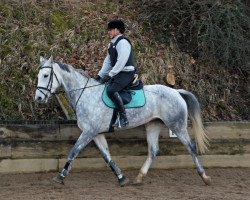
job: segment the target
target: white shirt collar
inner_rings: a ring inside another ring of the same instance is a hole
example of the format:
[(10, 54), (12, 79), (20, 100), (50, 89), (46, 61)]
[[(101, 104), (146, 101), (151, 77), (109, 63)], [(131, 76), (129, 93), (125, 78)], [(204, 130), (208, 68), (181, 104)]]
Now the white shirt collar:
[(122, 34), (120, 34), (116, 36), (111, 40), (112, 43), (116, 43), (114, 42), (116, 41), (118, 37), (122, 36)]

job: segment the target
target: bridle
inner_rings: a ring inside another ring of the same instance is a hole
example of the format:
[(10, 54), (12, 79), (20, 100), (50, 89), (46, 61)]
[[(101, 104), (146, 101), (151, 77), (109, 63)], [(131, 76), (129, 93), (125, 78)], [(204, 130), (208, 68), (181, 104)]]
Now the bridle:
[[(58, 79), (55, 73), (54, 72), (53, 67), (51, 66), (41, 66), (40, 65), (39, 70), (46, 68), (47, 68), (51, 69), (49, 80), (47, 86), (48, 87), (44, 87), (38, 86), (35, 88), (40, 91), (46, 98), (48, 97), (48, 93), (51, 94), (52, 94), (51, 89), (52, 89), (53, 79), (54, 76), (52, 75), (55, 75), (57, 82), (60, 84)], [(44, 90), (48, 92), (46, 94), (44, 91)]]
[[(40, 91), (46, 98), (48, 97), (48, 93), (46, 93), (42, 90), (48, 91), (50, 95), (51, 94), (56, 94), (58, 93), (53, 93), (51, 92), (53, 81), (53, 75), (55, 75), (56, 79), (60, 86), (60, 83), (58, 79), (58, 78), (54, 72), (53, 67), (51, 66), (41, 66), (40, 65), (39, 70), (46, 68), (47, 68), (51, 69), (49, 81), (47, 85), (47, 87), (45, 87), (37, 86), (36, 89)], [(83, 93), (86, 88), (89, 88), (97, 86), (102, 85), (101, 83), (96, 85), (88, 86), (87, 85), (90, 79), (91, 78), (87, 77), (88, 78), (83, 88), (80, 88), (68, 91), (69, 93), (72, 92), (80, 90), (82, 90), (76, 102), (75, 107), (75, 111), (76, 109), (76, 107)], [(57, 92), (60, 93), (62, 92)]]

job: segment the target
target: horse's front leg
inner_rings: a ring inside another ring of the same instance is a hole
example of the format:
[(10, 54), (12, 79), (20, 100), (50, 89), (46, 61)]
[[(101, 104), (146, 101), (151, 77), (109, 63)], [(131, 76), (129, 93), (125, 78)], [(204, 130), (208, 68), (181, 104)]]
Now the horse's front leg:
[(67, 162), (65, 163), (64, 167), (60, 173), (53, 179), (54, 181), (59, 183), (64, 184), (64, 180), (65, 178), (68, 174), (71, 167), (73, 161), (77, 156), (82, 149), (95, 137), (95, 133), (90, 131), (86, 132), (82, 132), (80, 136), (77, 141), (73, 147), (70, 151), (67, 158)]
[(118, 179), (118, 181), (121, 187), (126, 185), (129, 181), (129, 179), (127, 178), (122, 174), (120, 169), (111, 158), (111, 157), (108, 146), (105, 136), (102, 134), (98, 135), (94, 138), (94, 141), (101, 152), (102, 155), (105, 161), (114, 173)]

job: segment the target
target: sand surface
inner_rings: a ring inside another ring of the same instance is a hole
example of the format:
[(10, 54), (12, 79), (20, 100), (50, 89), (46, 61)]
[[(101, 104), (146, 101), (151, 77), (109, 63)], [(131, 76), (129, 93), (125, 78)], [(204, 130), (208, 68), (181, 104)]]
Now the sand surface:
[[(207, 175), (212, 177), (212, 186), (205, 186), (195, 169), (156, 170), (150, 170), (142, 185), (138, 186), (131, 184), (124, 187), (120, 187), (115, 177), (111, 171), (86, 172), (70, 173), (65, 181), (65, 185), (61, 185), (53, 182), (52, 179), (57, 173), (41, 173), (19, 174), (0, 174), (0, 200), (39, 200), (41, 199), (60, 200), (103, 199), (117, 200), (126, 199), (134, 200), (137, 199), (160, 200), (165, 199), (172, 200), (190, 200), (188, 199), (197, 200), (250, 200), (250, 168), (215, 168), (206, 170)], [(123, 172), (132, 182), (139, 170), (129, 170)]]

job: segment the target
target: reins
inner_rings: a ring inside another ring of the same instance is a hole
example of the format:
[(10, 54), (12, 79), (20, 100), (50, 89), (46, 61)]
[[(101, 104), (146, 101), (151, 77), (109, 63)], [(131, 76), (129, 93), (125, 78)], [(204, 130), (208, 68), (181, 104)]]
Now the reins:
[[(87, 85), (89, 81), (89, 78), (88, 78), (86, 83), (85, 84), (85, 85), (82, 89), (81, 93), (78, 98), (75, 105), (75, 111), (79, 100), (81, 97), (83, 93), (86, 88)], [(71, 92), (71, 91), (70, 90), (70, 92)]]
[(85, 89), (86, 89), (97, 86), (102, 85), (100, 84), (89, 86), (87, 86), (88, 82), (89, 82), (90, 78), (88, 78), (86, 84), (85, 82), (85, 86), (82, 88), (77, 89), (68, 91), (69, 93), (75, 91), (82, 90), (81, 93), (78, 98), (75, 105), (75, 111), (77, 106), (77, 105)]
[[(102, 85), (101, 83), (96, 85), (87, 86), (88, 83), (90, 78), (89, 77), (83, 88), (80, 88), (68, 91), (70, 93), (75, 91), (82, 90), (81, 93), (78, 98), (75, 105), (75, 109), (76, 111), (76, 107), (85, 89), (86, 89), (97, 86)], [(65, 91), (61, 91), (57, 92), (51, 94), (55, 94), (56, 96), (56, 94), (65, 93)]]

